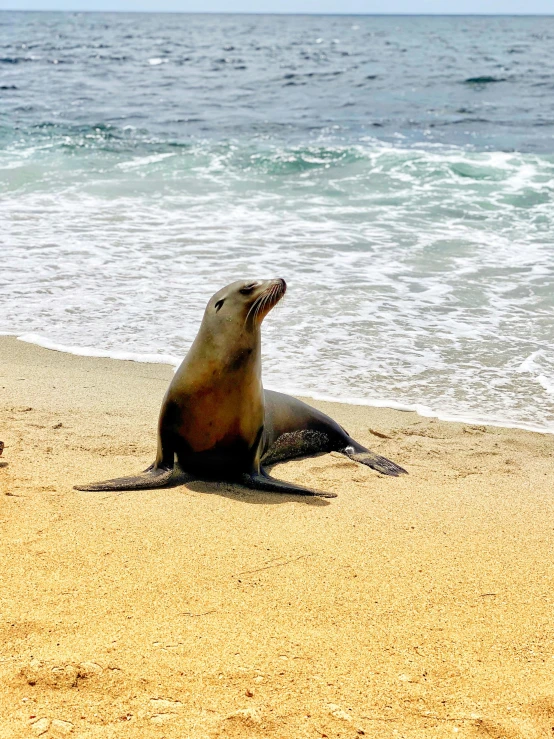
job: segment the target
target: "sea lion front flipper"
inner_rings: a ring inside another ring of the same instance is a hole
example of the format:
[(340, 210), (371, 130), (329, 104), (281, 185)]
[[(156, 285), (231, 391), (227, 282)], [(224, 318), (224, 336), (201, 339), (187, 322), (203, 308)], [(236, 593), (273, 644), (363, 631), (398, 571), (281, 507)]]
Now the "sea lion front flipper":
[(107, 491), (121, 491), (153, 489), (163, 487), (169, 484), (170, 481), (177, 481), (182, 475), (174, 468), (169, 468), (155, 467), (153, 465), (138, 475), (118, 478), (89, 484), (73, 486), (75, 490), (92, 492)]
[(393, 462), (382, 456), (374, 453), (357, 443), (356, 446), (351, 445), (339, 450), (343, 454), (353, 460), (368, 466), (382, 474), (392, 476), (398, 476), (401, 474), (408, 474), (406, 470)]
[(283, 494), (309, 496), (314, 496), (328, 498), (334, 498), (338, 496), (334, 493), (313, 490), (305, 488), (283, 481), (273, 478), (263, 471), (258, 473), (244, 474), (240, 481), (246, 486), (253, 489)]

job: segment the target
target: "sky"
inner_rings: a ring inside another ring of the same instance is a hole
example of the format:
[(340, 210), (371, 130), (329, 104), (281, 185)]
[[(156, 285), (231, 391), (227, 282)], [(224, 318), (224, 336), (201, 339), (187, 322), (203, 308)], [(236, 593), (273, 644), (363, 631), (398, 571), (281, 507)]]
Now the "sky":
[(0, 10), (28, 10), (121, 11), (197, 12), (311, 13), (380, 14), (400, 13), (411, 14), (429, 13), (434, 14), (554, 14), (554, 0), (0, 0)]

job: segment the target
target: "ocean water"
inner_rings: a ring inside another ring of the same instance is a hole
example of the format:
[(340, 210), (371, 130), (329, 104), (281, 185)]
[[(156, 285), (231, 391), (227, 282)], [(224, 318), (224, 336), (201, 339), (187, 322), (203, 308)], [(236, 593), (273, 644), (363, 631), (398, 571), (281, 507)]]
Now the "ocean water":
[(40, 344), (76, 352), (178, 362), (193, 340), (210, 294), (234, 279), (279, 276), (288, 280), (287, 297), (264, 321), (264, 382), (268, 387), (320, 397), (415, 409), (440, 416), (554, 431), (554, 18), (221, 16), (1, 12), (0, 27), (0, 330)]

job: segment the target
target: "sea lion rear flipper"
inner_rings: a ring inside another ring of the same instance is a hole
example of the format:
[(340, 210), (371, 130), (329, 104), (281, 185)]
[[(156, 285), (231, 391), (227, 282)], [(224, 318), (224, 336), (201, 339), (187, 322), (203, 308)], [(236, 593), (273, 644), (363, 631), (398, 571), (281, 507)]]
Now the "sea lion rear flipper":
[(179, 475), (174, 468), (157, 468), (153, 465), (138, 475), (119, 478), (89, 484), (73, 486), (75, 490), (94, 492), (103, 491), (119, 491), (130, 490), (153, 489), (166, 486), (174, 476), (177, 479)]
[(398, 476), (401, 474), (408, 474), (406, 470), (393, 462), (382, 456), (374, 453), (362, 446), (356, 443), (356, 446), (350, 445), (340, 450), (341, 453), (353, 460), (368, 466), (382, 474), (392, 476)]
[(259, 473), (243, 474), (241, 481), (245, 486), (253, 489), (284, 494), (322, 497), (327, 498), (334, 498), (338, 496), (334, 493), (324, 492), (301, 487), (287, 482), (275, 479), (263, 471)]

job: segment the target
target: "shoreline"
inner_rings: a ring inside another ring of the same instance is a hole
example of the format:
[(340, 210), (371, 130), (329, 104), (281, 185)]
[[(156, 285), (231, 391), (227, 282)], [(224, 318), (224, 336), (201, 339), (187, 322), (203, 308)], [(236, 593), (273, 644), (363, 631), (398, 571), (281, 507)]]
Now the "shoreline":
[[(340, 398), (295, 388), (280, 388), (281, 392), (308, 400), (362, 407), (390, 409), (402, 412), (413, 412), (424, 418), (432, 418), (449, 423), (462, 423), (487, 426), (499, 428), (518, 429), (541, 434), (554, 435), (554, 427), (546, 428), (523, 422), (512, 422), (506, 419), (492, 419), (464, 413), (457, 414), (443, 413), (422, 404), (405, 404), (391, 400), (366, 400), (359, 398)], [(75, 356), (134, 362), (141, 364), (160, 364), (169, 366), (175, 369), (181, 362), (184, 356), (158, 354), (108, 351), (84, 347), (64, 345), (32, 333), (19, 335), (14, 333), (0, 332), (0, 342), (3, 337), (12, 338), (45, 349)]]
[(554, 722), (554, 640), (551, 626), (554, 607), (554, 439), (546, 434), (424, 418), (412, 412), (311, 401), (346, 427), (357, 440), (405, 467), (410, 475), (386, 478), (335, 453), (274, 465), (273, 476), (337, 493), (332, 501), (262, 493), (223, 483), (193, 482), (171, 488), (113, 494), (74, 492), (73, 484), (136, 473), (151, 463), (155, 452), (157, 412), (173, 371), (170, 366), (78, 357), (0, 336), (0, 439), (7, 444), (0, 462), (0, 734), (20, 739), (33, 735), (146, 739), (298, 738), (367, 736), (376, 739), (450, 737), (454, 729), (469, 739), (504, 736), (513, 739), (548, 735)]

